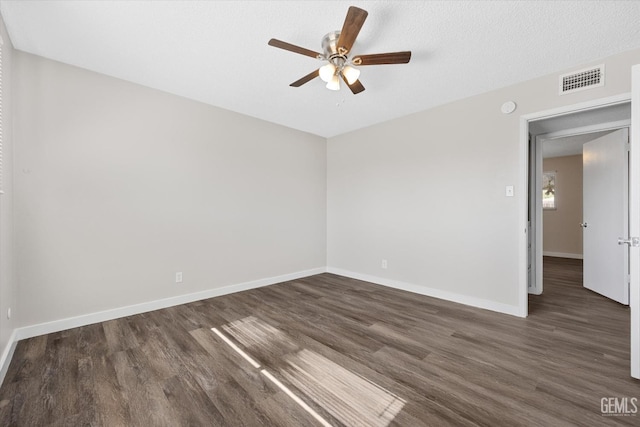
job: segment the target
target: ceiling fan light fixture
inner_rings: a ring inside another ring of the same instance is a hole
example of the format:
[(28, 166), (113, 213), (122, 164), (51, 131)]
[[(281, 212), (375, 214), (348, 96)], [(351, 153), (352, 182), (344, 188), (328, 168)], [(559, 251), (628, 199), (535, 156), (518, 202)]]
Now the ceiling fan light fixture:
[(351, 85), (355, 83), (358, 79), (361, 71), (351, 66), (346, 65), (343, 69), (342, 72), (348, 84)]
[(328, 83), (327, 82), (326, 88), (335, 91), (340, 90), (340, 86), (339, 79), (337, 75), (334, 75)]
[(327, 63), (327, 64), (319, 68), (319, 75), (322, 80), (328, 83), (331, 82), (336, 73), (336, 67), (331, 63)]
[(359, 80), (360, 72), (355, 66), (391, 64), (405, 64), (409, 62), (411, 57), (411, 51), (393, 52), (355, 56), (351, 54), (351, 50), (369, 13), (355, 6), (350, 6), (341, 30), (330, 32), (324, 36), (321, 43), (322, 47), (322, 53), (291, 44), (277, 39), (270, 39), (268, 45), (323, 61), (328, 61), (324, 65), (290, 84), (291, 87), (299, 87), (318, 77), (325, 82), (328, 89), (336, 91), (340, 90), (340, 78), (346, 83), (350, 91), (355, 95), (360, 93), (366, 89)]

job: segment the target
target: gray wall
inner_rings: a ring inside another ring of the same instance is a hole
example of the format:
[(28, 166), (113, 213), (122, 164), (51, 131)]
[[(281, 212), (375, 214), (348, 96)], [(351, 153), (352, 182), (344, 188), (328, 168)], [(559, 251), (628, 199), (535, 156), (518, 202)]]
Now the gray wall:
[[(15, 217), (19, 327), (325, 266), (333, 268), (512, 307), (518, 306), (520, 241), (519, 217), (527, 192), (517, 185), (521, 176), (520, 115), (630, 91), (630, 69), (640, 55), (638, 50), (606, 58), (607, 80), (604, 87), (564, 96), (557, 95), (557, 74), (494, 91), (330, 139), (324, 139), (27, 54), (15, 52), (16, 96)], [(500, 114), (500, 105), (513, 99), (519, 107), (512, 115)], [(516, 185), (514, 198), (505, 198), (505, 185)], [(184, 284), (174, 284), (174, 272), (184, 272)], [(389, 269), (381, 269), (381, 259), (388, 259)]]
[(564, 255), (574, 258), (581, 258), (583, 253), (583, 230), (579, 225), (583, 220), (583, 162), (582, 155), (547, 158), (543, 159), (543, 171), (556, 171), (556, 210), (543, 210), (543, 254), (553, 256), (560, 256)]
[[(19, 326), (31, 325), (326, 266), (326, 143), (325, 139), (21, 52), (15, 52), (15, 124), (16, 148), (15, 204)], [(175, 284), (176, 271), (184, 272), (184, 283)]]
[[(526, 171), (520, 165), (520, 116), (559, 107), (629, 92), (631, 66), (640, 61), (640, 51), (634, 50), (583, 66), (606, 63), (606, 85), (602, 87), (562, 96), (558, 95), (558, 73), (473, 97), (329, 139), (328, 148), (328, 266), (336, 271), (352, 272), (386, 281), (407, 283), (432, 294), (436, 291), (513, 307), (518, 307), (520, 290), (521, 238), (523, 231), (519, 222), (528, 189), (517, 186)], [(502, 115), (500, 106), (507, 100), (514, 100), (519, 107), (512, 115)], [(515, 197), (505, 198), (506, 185), (515, 185)], [(381, 259), (388, 259), (388, 269), (381, 268)], [(568, 71), (584, 68), (579, 65)]]

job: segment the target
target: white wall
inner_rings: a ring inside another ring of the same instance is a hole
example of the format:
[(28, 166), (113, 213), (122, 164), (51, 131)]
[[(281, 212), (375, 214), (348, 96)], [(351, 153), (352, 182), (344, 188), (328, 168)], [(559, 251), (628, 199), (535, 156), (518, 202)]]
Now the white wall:
[[(19, 326), (26, 326), (326, 266), (341, 273), (364, 276), (394, 285), (408, 284), (415, 290), (515, 313), (519, 295), (520, 217), (526, 189), (516, 186), (514, 198), (505, 198), (505, 185), (516, 185), (524, 172), (520, 166), (520, 115), (630, 91), (630, 68), (640, 55), (640, 49), (605, 59), (608, 75), (605, 87), (564, 96), (557, 95), (557, 74), (504, 88), (327, 140), (321, 138), (27, 54), (15, 52), (16, 129), (15, 215)], [(515, 100), (519, 108), (511, 115), (500, 114), (500, 105), (507, 100)], [(184, 272), (184, 284), (174, 284), (174, 272)], [(380, 260), (388, 259), (389, 269), (381, 269)]]
[[(16, 52), (15, 117), (16, 158), (15, 203), (19, 326), (26, 326), (326, 266), (326, 144), (325, 139), (24, 53)], [(176, 284), (173, 277), (178, 270), (184, 273), (184, 283)]]
[(2, 19), (0, 17), (0, 33), (4, 43), (2, 49), (2, 78), (3, 82), (2, 103), (3, 149), (3, 186), (4, 194), (0, 196), (0, 384), (4, 376), (4, 371), (8, 365), (3, 362), (10, 357), (12, 342), (12, 337), (15, 327), (15, 315), (11, 319), (7, 319), (7, 309), (15, 310), (16, 304), (16, 282), (14, 272), (13, 239), (13, 209), (12, 204), (13, 192), (12, 188), (13, 144), (12, 122), (13, 118), (12, 111), (12, 92), (11, 88), (12, 74), (13, 49)]
[[(520, 167), (520, 116), (630, 91), (630, 71), (633, 64), (640, 61), (640, 51), (636, 50), (604, 59), (607, 72), (605, 87), (562, 96), (558, 95), (558, 73), (456, 102), (336, 137), (328, 139), (328, 265), (331, 271), (367, 278), (429, 294), (441, 295), (493, 309), (516, 313), (521, 284), (519, 275), (520, 239), (523, 233), (519, 221), (527, 190), (517, 185), (525, 171)], [(499, 107), (507, 100), (514, 100), (519, 108), (510, 115), (502, 115)], [(515, 197), (505, 198), (506, 185), (515, 185)], [(388, 259), (388, 269), (381, 269), (381, 259)], [(569, 71), (580, 69), (584, 65), (578, 65)]]

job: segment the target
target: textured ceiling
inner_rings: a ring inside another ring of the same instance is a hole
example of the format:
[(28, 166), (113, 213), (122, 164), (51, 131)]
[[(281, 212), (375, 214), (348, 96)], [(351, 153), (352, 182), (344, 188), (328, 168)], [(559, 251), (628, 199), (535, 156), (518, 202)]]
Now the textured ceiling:
[[(640, 2), (622, 1), (423, 1), (33, 1), (2, 1), (0, 9), (13, 43), (17, 49), (179, 95), (325, 137), (329, 137), (456, 100), (568, 68), (640, 46)], [(354, 97), (345, 86), (338, 92), (328, 91), (319, 78), (297, 89), (287, 85), (322, 65), (318, 60), (267, 46), (268, 40), (273, 37), (320, 52), (322, 35), (341, 28), (350, 4), (365, 9), (370, 13), (352, 51), (358, 55), (411, 49), (413, 55), (410, 64), (361, 67), (361, 79), (366, 91)]]

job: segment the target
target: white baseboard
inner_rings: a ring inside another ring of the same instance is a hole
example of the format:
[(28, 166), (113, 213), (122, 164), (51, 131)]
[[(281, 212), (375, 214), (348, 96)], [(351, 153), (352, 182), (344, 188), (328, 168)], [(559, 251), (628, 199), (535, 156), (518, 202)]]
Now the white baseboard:
[(326, 267), (317, 268), (278, 276), (197, 292), (118, 308), (53, 321), (19, 328), (15, 332), (16, 337), (15, 341), (55, 332), (138, 314), (210, 298), (229, 294), (279, 283), (319, 274), (326, 272)]
[(313, 269), (212, 289), (118, 308), (29, 326), (19, 328), (14, 331), (0, 359), (0, 385), (6, 374), (18, 340), (56, 332), (165, 308), (270, 285), (297, 279), (327, 272), (398, 289), (497, 312), (520, 317), (524, 317), (518, 307), (487, 300), (394, 280), (381, 278), (330, 267), (322, 267)]
[(577, 259), (583, 259), (583, 255), (581, 254), (564, 253), (560, 252), (551, 252), (543, 251), (543, 256), (556, 257), (562, 258)]
[(0, 357), (0, 387), (3, 382), (7, 372), (12, 358), (18, 341), (17, 336), (16, 330), (14, 330), (11, 335), (7, 344)]
[(327, 272), (339, 275), (369, 282), (397, 289), (411, 292), (458, 303), (479, 308), (520, 317), (525, 317), (518, 306), (514, 306), (474, 297), (467, 296), (438, 289), (421, 286), (404, 282), (367, 275), (344, 270), (339, 268), (327, 267)]

